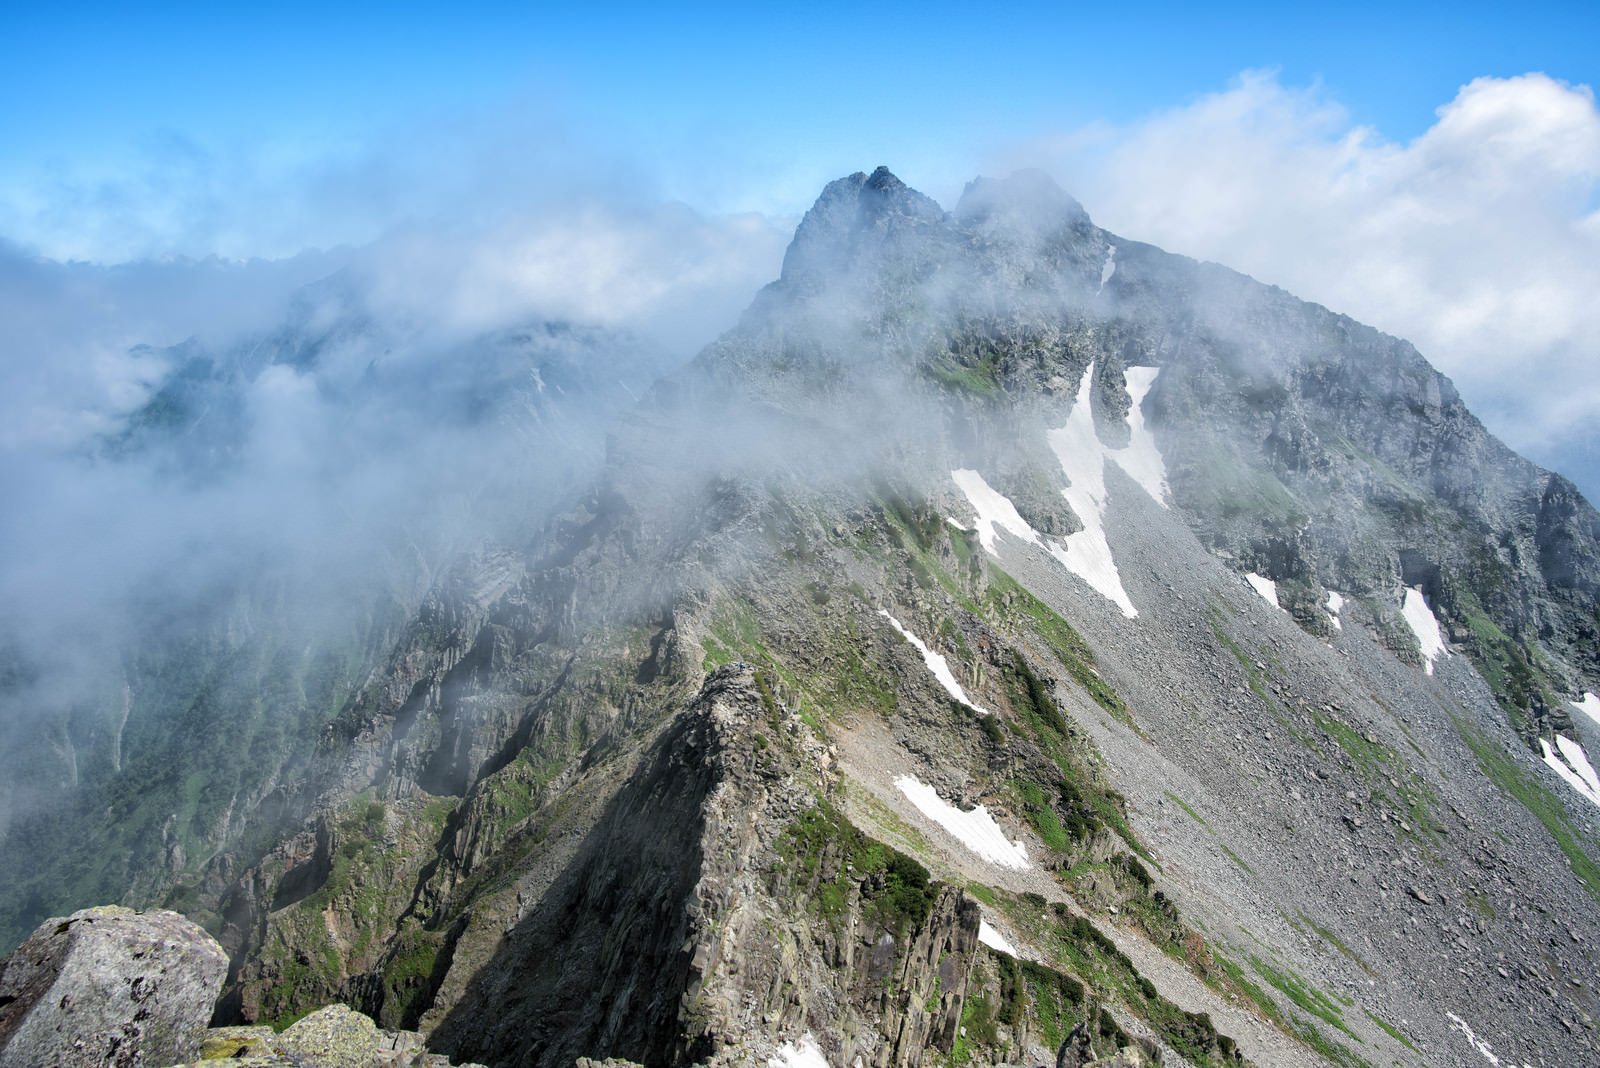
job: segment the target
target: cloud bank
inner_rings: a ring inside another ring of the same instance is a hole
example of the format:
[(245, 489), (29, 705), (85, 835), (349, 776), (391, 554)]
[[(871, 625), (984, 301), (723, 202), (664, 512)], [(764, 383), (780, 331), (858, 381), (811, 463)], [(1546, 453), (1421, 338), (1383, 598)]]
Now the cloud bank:
[(1469, 403), (1507, 442), (1600, 488), (1600, 375), (1595, 372), (1600, 343), (1600, 116), (1592, 90), (1538, 74), (1474, 80), (1439, 110), (1431, 129), (1402, 145), (1356, 124), (1324, 91), (1284, 87), (1271, 73), (1245, 73), (1231, 88), (1125, 128), (1100, 127), (1041, 139), (1001, 155), (1005, 163), (1036, 162), (1055, 172), (1104, 227), (1178, 252), (1220, 262), (1408, 339), (1458, 383)]
[(210, 627), (241, 603), (288, 605), (300, 628), (333, 625), (386, 591), (405, 604), (457, 553), (497, 538), (514, 542), (582, 485), (603, 460), (607, 424), (661, 373), (682, 363), (729, 324), (779, 267), (786, 236), (756, 217), (712, 217), (674, 204), (646, 206), (589, 196), (478, 219), (397, 228), (369, 245), (272, 261), (143, 261), (112, 267), (51, 261), (0, 245), (0, 492), (0, 733), (117, 688), (117, 657), (133, 643)]

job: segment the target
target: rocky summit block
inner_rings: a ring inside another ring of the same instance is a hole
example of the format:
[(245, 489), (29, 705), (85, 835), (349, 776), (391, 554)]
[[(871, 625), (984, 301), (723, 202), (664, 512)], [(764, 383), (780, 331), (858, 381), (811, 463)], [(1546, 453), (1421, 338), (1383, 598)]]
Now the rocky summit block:
[(277, 1051), (296, 1063), (312, 1064), (319, 1068), (369, 1068), (383, 1051), (383, 1035), (371, 1019), (342, 1005), (328, 1005), (308, 1015), (280, 1034), (274, 1044)]
[(277, 1036), (271, 1026), (232, 1026), (209, 1029), (203, 1037), (199, 1050), (199, 1060), (240, 1060), (251, 1057), (265, 1057), (273, 1053), (271, 1044)]
[(141, 912), (105, 905), (46, 921), (0, 966), (0, 1068), (125, 1068), (173, 1063), (195, 1057), (227, 970), (227, 956), (217, 942), (191, 920), (171, 911)]

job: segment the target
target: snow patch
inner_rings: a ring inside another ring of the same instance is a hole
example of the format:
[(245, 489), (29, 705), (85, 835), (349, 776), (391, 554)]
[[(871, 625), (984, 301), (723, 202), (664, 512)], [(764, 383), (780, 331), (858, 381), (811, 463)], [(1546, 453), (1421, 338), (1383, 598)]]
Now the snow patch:
[(890, 622), (894, 629), (919, 651), (926, 665), (944, 689), (956, 700), (984, 716), (989, 715), (988, 711), (974, 704), (954, 677), (944, 656), (931, 650), (923, 641), (909, 631), (894, 617), (881, 608), (878, 613)]
[(1587, 757), (1582, 745), (1577, 741), (1562, 735), (1556, 735), (1557, 747), (1567, 762), (1589, 786), (1595, 796), (1600, 798), (1600, 779)]
[(1141, 404), (1161, 371), (1156, 367), (1140, 366), (1125, 369), (1125, 382), (1132, 402), (1128, 418), (1131, 436), (1129, 445), (1122, 449), (1109, 451), (1112, 459), (1162, 507), (1167, 508), (1168, 489), (1164, 461), (1151, 433), (1144, 423)]
[(1575, 790), (1600, 808), (1600, 781), (1579, 744), (1562, 736), (1556, 735), (1557, 750), (1553, 750), (1545, 739), (1540, 739), (1543, 761)]
[(983, 806), (964, 812), (945, 802), (933, 787), (927, 786), (911, 776), (899, 776), (893, 784), (926, 816), (936, 822), (975, 854), (995, 864), (1016, 869), (1026, 869), (1029, 865), (1022, 841), (1010, 841)]
[(1488, 1043), (1476, 1035), (1472, 1029), (1462, 1018), (1451, 1012), (1447, 1012), (1446, 1016), (1452, 1023), (1466, 1038), (1470, 1045), (1493, 1065), (1498, 1066), (1503, 1063), (1500, 1057), (1495, 1054)]
[(1115, 262), (1116, 246), (1108, 243), (1106, 257), (1102, 267), (1099, 287), (1097, 294), (1101, 291), (1114, 274), (1116, 267)]
[(786, 1043), (778, 1049), (776, 1056), (769, 1058), (767, 1062), (769, 1068), (830, 1068), (829, 1063), (817, 1044), (813, 1035), (809, 1031), (801, 1037), (798, 1043)]
[(1104, 473), (1107, 460), (1115, 462), (1163, 508), (1167, 508), (1168, 489), (1164, 461), (1142, 416), (1142, 403), (1161, 371), (1154, 367), (1133, 367), (1124, 374), (1132, 405), (1129, 416), (1130, 444), (1122, 449), (1107, 449), (1095, 433), (1090, 398), (1094, 369), (1092, 361), (1085, 371), (1067, 424), (1046, 436), (1070, 484), (1063, 494), (1085, 527), (1058, 543), (1044, 538), (1021, 517), (1010, 500), (991, 487), (976, 470), (956, 469), (950, 474), (977, 514), (976, 528), (985, 551), (997, 555), (997, 530), (1004, 530), (1051, 553), (1065, 567), (1119, 607), (1128, 619), (1138, 615), (1121, 582), (1120, 575), (1104, 534), (1103, 520), (1107, 497)]
[(981, 943), (994, 949), (1014, 957), (1020, 956), (1014, 947), (994, 928), (985, 920), (980, 919), (980, 926), (978, 936)]
[(976, 527), (983, 549), (992, 555), (996, 555), (996, 528), (1002, 529), (1032, 544), (1042, 544), (1038, 533), (1021, 517), (1010, 500), (991, 487), (976, 470), (959, 469), (951, 472), (951, 476), (977, 513)]
[(1279, 607), (1276, 590), (1276, 585), (1274, 581), (1251, 571), (1245, 575), (1246, 579), (1255, 591), (1274, 608)]
[(1128, 619), (1138, 614), (1121, 583), (1119, 574), (1104, 534), (1103, 518), (1107, 500), (1104, 472), (1108, 452), (1096, 435), (1090, 408), (1090, 395), (1094, 366), (1092, 361), (1084, 373), (1076, 400), (1065, 426), (1048, 432), (1047, 439), (1071, 485), (1062, 492), (1085, 528), (1067, 537), (1064, 550), (1054, 545), (1047, 546), (1056, 558), (1098, 592), (1117, 605)]
[(1327, 591), (1326, 608), (1333, 626), (1335, 630), (1343, 630), (1340, 615), (1344, 603), (1344, 599), (1341, 594), (1331, 590)]
[(1451, 655), (1444, 641), (1436, 619), (1428, 605), (1420, 586), (1405, 589), (1401, 611), (1404, 619), (1419, 641), (1424, 659), (1426, 673), (1432, 676), (1436, 659)]
[(1574, 708), (1586, 715), (1597, 724), (1600, 724), (1600, 697), (1593, 693), (1586, 692), (1580, 702), (1570, 702)]
[(981, 716), (989, 715), (987, 708), (980, 708), (966, 697), (966, 692), (950, 672), (950, 662), (926, 646), (922, 639), (902, 627), (901, 622), (880, 608), (877, 614), (890, 621), (890, 625), (922, 655), (922, 663), (926, 664), (946, 693)]

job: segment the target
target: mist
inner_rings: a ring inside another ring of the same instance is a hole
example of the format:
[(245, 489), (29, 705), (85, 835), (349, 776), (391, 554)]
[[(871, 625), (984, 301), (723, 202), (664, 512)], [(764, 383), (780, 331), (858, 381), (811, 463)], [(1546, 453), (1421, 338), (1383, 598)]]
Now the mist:
[(1474, 79), (1437, 108), (1435, 122), (1413, 140), (1400, 143), (1354, 121), (1335, 95), (1319, 87), (1286, 85), (1271, 71), (1246, 71), (1229, 86), (1136, 122), (1066, 130), (995, 150), (990, 164), (1000, 171), (1023, 165), (1042, 166), (1088, 205), (1097, 223), (1135, 239), (1227, 266), (1413, 342), (1431, 363), (1456, 381), (1471, 408), (1509, 445), (1574, 479), (1592, 499), (1599, 493), (1600, 383), (1592, 373), (1600, 327), (1600, 211), (1600, 114), (1592, 89), (1538, 73)]
[[(145, 258), (112, 267), (50, 259), (13, 245), (0, 248), (0, 483), (9, 505), (0, 519), (0, 743), (12, 766), (0, 770), (0, 805), (11, 822), (101, 765), (119, 768), (131, 687), (164, 671), (161, 657), (201, 639), (239, 650), (263, 634), (294, 646), (290, 675), (303, 682), (313, 650), (367, 643), (344, 667), (370, 669), (394, 644), (383, 618), (404, 620), (460, 558), (489, 545), (525, 550), (546, 519), (583, 501), (610, 458), (650, 495), (700, 494), (709, 475), (871, 477), (880, 465), (1000, 465), (1005, 443), (985, 443), (927, 386), (930, 364), (961, 374), (951, 343), (1070, 347), (1069, 327), (1012, 335), (1115, 295), (1104, 287), (1104, 250), (1083, 207), (1039, 176), (972, 186), (961, 203), (945, 198), (964, 235), (954, 246), (945, 205), (885, 184), (881, 199), (819, 201), (791, 247), (788, 218), (714, 213), (658, 198), (628, 165), (515, 161), (506, 174), (478, 182), (469, 172), (505, 161), (492, 152), (431, 189), (426, 212), (393, 208), (394, 175), (376, 183), (375, 202), (327, 232), (350, 243), (279, 258)], [(1171, 133), (1153, 126), (1127, 133), (1121, 150), (1055, 173), (1098, 221), (1136, 241), (1163, 236), (1108, 179), (1137, 169), (1138, 149)], [(284, 231), (266, 220), (236, 245), (295, 248), (316, 223), (361, 200), (362, 173), (389, 169), (378, 152), (322, 173)], [(207, 811), (243, 811), (273, 785), (272, 768), (259, 782), (212, 784)], [(1182, 137), (1170, 160), (1141, 178), (1150, 198), (1186, 166)], [(607, 438), (652, 389), (646, 411), (666, 419)], [(1030, 418), (1056, 418), (1074, 393), (1056, 384)], [(1063, 225), (1082, 230), (1072, 263), (1059, 262), (1053, 237)], [(279, 672), (277, 664), (242, 671), (229, 684), (237, 696)], [(305, 724), (326, 721), (309, 690), (292, 710)], [(1031, 290), (1017, 278), (1071, 276), (1059, 293)], [(204, 220), (182, 231), (188, 248), (222, 232)], [(159, 227), (100, 247), (149, 248)], [(253, 184), (243, 202), (265, 212), (273, 190)], [(427, 150), (414, 146), (397, 157), (425, 174)], [(966, 236), (982, 233), (983, 263), (967, 258)], [(276, 744), (278, 754), (307, 751), (315, 737)], [(906, 302), (881, 315), (885, 285)], [(125, 832), (148, 837), (164, 812)], [(1212, 115), (1173, 120), (1191, 133)], [(203, 719), (216, 705), (198, 701), (187, 711)]]
[[(592, 480), (605, 460), (605, 431), (616, 415), (735, 320), (760, 285), (775, 275), (786, 236), (758, 216), (709, 217), (677, 204), (648, 205), (586, 197), (467, 223), (396, 226), (373, 243), (275, 260), (167, 259), (107, 267), (35, 257), (11, 245), (0, 249), (0, 493), (0, 741), (14, 760), (37, 750), (40, 730), (69, 747), (67, 720), (120, 702), (128, 658), (212, 633), (238, 640), (259, 628), (278, 628), (310, 644), (346, 629), (376, 602), (414, 605), (455, 557), (489, 543), (516, 546)], [(75, 756), (65, 768), (35, 765), (4, 785), (70, 783), (78, 773)], [(26, 806), (8, 790), (12, 816)]]

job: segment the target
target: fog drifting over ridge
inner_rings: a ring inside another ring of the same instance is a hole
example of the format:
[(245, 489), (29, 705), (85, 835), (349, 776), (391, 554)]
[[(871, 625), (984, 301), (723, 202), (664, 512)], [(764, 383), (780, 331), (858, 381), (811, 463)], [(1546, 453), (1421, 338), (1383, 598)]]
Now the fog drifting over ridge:
[[(463, 313), (493, 317), (541, 271), (579, 297), (568, 304), (593, 311), (648, 301), (648, 290), (743, 259), (768, 263), (824, 182), (883, 162), (949, 207), (972, 176), (1040, 166), (1086, 206), (1096, 223), (1127, 237), (1228, 266), (1409, 340), (1460, 386), (1469, 403), (1506, 442), (1600, 495), (1600, 377), (1592, 373), (1600, 320), (1592, 295), (1600, 286), (1600, 118), (1591, 89), (1539, 74), (1477, 78), (1440, 106), (1433, 126), (1407, 143), (1356, 123), (1328, 90), (1286, 84), (1270, 71), (1245, 71), (1231, 86), (1131, 123), (1081, 126), (1002, 144), (955, 143), (923, 155), (916, 171), (900, 159), (782, 159), (725, 153), (710, 159), (651, 158), (607, 142), (605, 133), (522, 100), (423, 119), (289, 164), (263, 150), (247, 157), (176, 138), (154, 144), (125, 175), (60, 176), (49, 184), (0, 191), (0, 235), (34, 255), (111, 263), (180, 251), (189, 256), (282, 257), (303, 248), (386, 243), (424, 268), (426, 298), (454, 289)], [(425, 247), (439, 234), (452, 234), (458, 255), (430, 259)], [(664, 265), (667, 274), (612, 269), (617, 260)], [(765, 213), (726, 214), (728, 204), (765, 205)], [(717, 168), (715, 180), (686, 180), (696, 166)]]
[[(681, 364), (736, 320), (759, 287), (777, 276), (793, 220), (753, 214), (721, 215), (650, 197), (637, 167), (576, 154), (490, 177), (468, 172), (509, 158), (489, 150), (449, 164), (447, 179), (426, 180), (427, 153), (410, 150), (400, 174), (421, 174), (422, 188), (370, 243), (270, 260), (142, 260), (115, 266), (52, 262), (14, 244), (0, 247), (0, 459), (9, 506), (0, 525), (0, 620), (42, 649), (101, 628), (114, 640), (133, 594), (159, 582), (198, 598), (239, 570), (306, 565), (313, 576), (371, 562), (371, 546), (427, 527), (426, 537), (460, 548), (495, 525), (494, 497), (571, 487), (576, 462), (597, 463), (605, 421), (655, 376)], [(1600, 440), (1600, 382), (1590, 371), (1600, 326), (1591, 295), (1600, 288), (1600, 117), (1591, 92), (1538, 75), (1475, 81), (1443, 108), (1433, 129), (1406, 146), (1355, 127), (1322, 92), (1287, 88), (1269, 74), (1245, 74), (1236, 86), (1127, 128), (1096, 128), (995, 151), (988, 167), (951, 160), (967, 176), (1041, 162), (1100, 224), (1127, 237), (1220, 262), (1413, 340), (1499, 436), (1592, 489), (1600, 466), (1581, 450)], [(205, 359), (235, 360), (234, 409), (154, 450), (110, 457), (107, 446), (189, 358), (165, 350), (193, 337)], [(558, 427), (539, 398), (552, 383), (527, 377), (527, 359), (553, 359), (584, 379)], [(255, 357), (289, 325), (318, 343), (314, 362)], [(260, 208), (262, 188), (236, 206), (208, 199), (205, 227)], [(380, 151), (340, 174), (345, 198), (386, 159)], [(228, 461), (197, 472), (174, 460), (202, 443)], [(290, 214), (314, 229), (317, 199), (308, 191)], [(542, 323), (576, 330), (517, 341), (515, 331)], [(518, 187), (545, 175), (550, 188)]]
[(1437, 120), (1424, 134), (1402, 145), (1355, 123), (1328, 92), (1285, 86), (1270, 72), (1246, 72), (1230, 87), (1127, 128), (1098, 128), (1042, 138), (996, 155), (1002, 165), (1026, 162), (1049, 170), (1087, 206), (1098, 225), (1171, 251), (1218, 262), (1413, 342), (1431, 363), (1453, 378), (1472, 408), (1506, 443), (1574, 479), (1592, 499), (1600, 488), (1600, 304), (1592, 295), (1600, 290), (1600, 115), (1592, 89), (1533, 73), (1511, 78), (1477, 78), (1437, 110)]
[(452, 557), (489, 539), (516, 539), (593, 475), (603, 459), (605, 428), (661, 374), (683, 363), (734, 319), (777, 269), (787, 236), (755, 217), (708, 217), (678, 204), (640, 208), (592, 198), (472, 224), (400, 227), (370, 245), (271, 261), (145, 261), (110, 267), (49, 261), (0, 247), (0, 310), (9, 326), (0, 342), (0, 487), (9, 503), (0, 519), (0, 730), (117, 688), (117, 653), (141, 637), (215, 625), (235, 598), (262, 593), (309, 629), (371, 602), (376, 590), (414, 599)]

